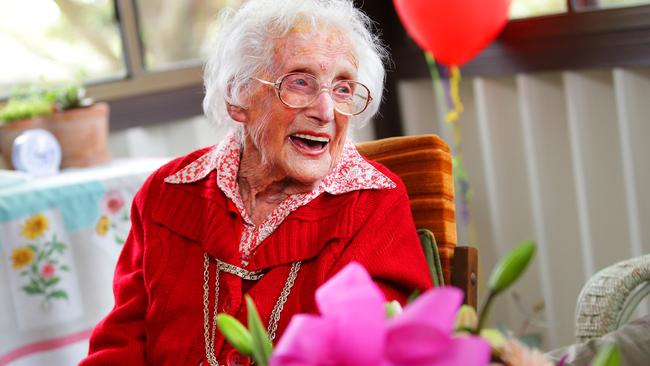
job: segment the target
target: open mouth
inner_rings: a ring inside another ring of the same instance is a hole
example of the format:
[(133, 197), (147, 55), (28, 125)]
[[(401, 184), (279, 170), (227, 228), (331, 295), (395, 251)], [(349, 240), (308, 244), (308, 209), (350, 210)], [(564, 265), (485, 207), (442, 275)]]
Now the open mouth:
[(305, 134), (293, 134), (289, 136), (289, 137), (293, 144), (302, 150), (317, 153), (322, 152), (326, 148), (329, 143), (329, 138), (320, 136), (316, 136)]

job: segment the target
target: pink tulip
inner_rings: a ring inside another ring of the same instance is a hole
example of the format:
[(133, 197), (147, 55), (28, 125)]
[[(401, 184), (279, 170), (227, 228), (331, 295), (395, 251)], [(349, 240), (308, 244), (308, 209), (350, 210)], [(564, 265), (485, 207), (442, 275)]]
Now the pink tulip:
[(316, 299), (321, 316), (298, 314), (293, 317), (271, 358), (270, 365), (353, 365), (357, 366), (370, 365), (392, 366), (411, 365), (453, 366), (458, 365), (487, 365), (490, 358), (490, 346), (478, 337), (452, 337), (453, 327), (456, 313), (462, 301), (462, 293), (457, 289), (449, 287), (429, 290), (405, 308), (403, 313), (390, 320), (386, 320), (384, 295), (361, 264), (353, 262), (345, 267), (317, 290)]

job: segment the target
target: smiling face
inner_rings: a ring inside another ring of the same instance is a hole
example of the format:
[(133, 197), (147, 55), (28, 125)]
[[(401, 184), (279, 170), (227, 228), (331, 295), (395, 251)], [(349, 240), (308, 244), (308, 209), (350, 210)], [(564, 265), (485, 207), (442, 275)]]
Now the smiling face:
[[(244, 123), (247, 134), (244, 154), (259, 154), (261, 163), (270, 171), (268, 176), (289, 178), (304, 184), (311, 185), (316, 184), (329, 173), (339, 160), (346, 140), (349, 116), (342, 115), (334, 110), (334, 103), (329, 93), (321, 92), (313, 103), (304, 108), (291, 108), (282, 103), (276, 95), (273, 87), (259, 83), (249, 99), (249, 106), (238, 116), (232, 116), (236, 120)], [(337, 32), (316, 32), (297, 29), (278, 42), (273, 62), (274, 70), (270, 75), (260, 75), (260, 79), (275, 81), (281, 76), (293, 72), (302, 72), (314, 75), (322, 87), (329, 88), (332, 83), (344, 79), (355, 79), (357, 70), (356, 61), (348, 41)]]

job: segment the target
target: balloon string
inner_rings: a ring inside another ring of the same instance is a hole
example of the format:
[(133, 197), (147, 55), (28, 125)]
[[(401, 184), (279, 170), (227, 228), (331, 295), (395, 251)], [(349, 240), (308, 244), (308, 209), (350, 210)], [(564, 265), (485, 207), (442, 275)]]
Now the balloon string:
[[(452, 163), (453, 173), (457, 188), (460, 192), (460, 205), (462, 225), (468, 229), (470, 238), (475, 235), (469, 219), (469, 203), (473, 197), (473, 193), (470, 186), (468, 176), (464, 166), (462, 153), (460, 152), (462, 143), (461, 132), (458, 119), (463, 110), (459, 95), (460, 72), (458, 67), (452, 67), (450, 71), (450, 83), (449, 87), (452, 103), (447, 103), (445, 90), (441, 73), (436, 62), (432, 54), (425, 52), (425, 56), (431, 77), (435, 95), (438, 101), (438, 105), (444, 108), (452, 108), (449, 104), (453, 104), (455, 109), (446, 113), (445, 116), (446, 123), (452, 135), (451, 139)], [(448, 117), (450, 114), (456, 116), (451, 121)]]
[(444, 107), (446, 106), (445, 95), (446, 94), (443, 87), (442, 82), (441, 76), (440, 76), (436, 62), (432, 54), (428, 52), (425, 52), (425, 56), (431, 77), (433, 86), (435, 93), (434, 93), (438, 99), (439, 104)]
[(459, 85), (461, 78), (461, 74), (459, 68), (456, 66), (451, 66), (450, 69), (450, 94), (454, 109), (450, 111), (446, 114), (446, 121), (450, 123), (457, 121), (464, 109), (463, 105), (460, 99), (459, 90)]

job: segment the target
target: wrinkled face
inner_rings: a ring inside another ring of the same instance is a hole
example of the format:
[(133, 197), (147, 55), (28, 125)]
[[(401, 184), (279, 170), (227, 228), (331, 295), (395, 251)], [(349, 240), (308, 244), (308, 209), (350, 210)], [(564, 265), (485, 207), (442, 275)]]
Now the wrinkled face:
[[(246, 128), (249, 133), (251, 142), (261, 155), (263, 162), (271, 166), (273, 172), (298, 181), (304, 184), (314, 184), (326, 176), (338, 162), (345, 143), (349, 117), (335, 111), (331, 95), (327, 92), (321, 92), (312, 104), (303, 108), (291, 108), (282, 103), (276, 95), (273, 87), (260, 83), (253, 94), (246, 112), (247, 116)], [(355, 79), (357, 70), (356, 61), (348, 41), (337, 32), (329, 31), (323, 32), (303, 31), (296, 29), (277, 43), (274, 62), (274, 70), (271, 75), (261, 75), (259, 78), (275, 82), (282, 75), (292, 72), (302, 72), (314, 75), (322, 86), (329, 88), (333, 82), (344, 79)]]

